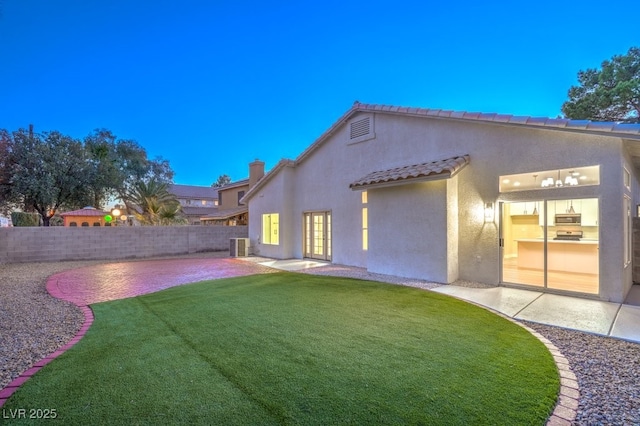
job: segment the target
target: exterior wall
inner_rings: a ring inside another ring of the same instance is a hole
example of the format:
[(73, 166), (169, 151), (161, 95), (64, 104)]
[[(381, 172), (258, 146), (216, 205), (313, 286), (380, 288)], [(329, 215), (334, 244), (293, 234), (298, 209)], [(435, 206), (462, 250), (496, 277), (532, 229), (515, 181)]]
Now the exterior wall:
[(164, 255), (174, 255), (213, 251), (229, 251), (229, 239), (247, 237), (247, 226), (230, 227), (220, 226), (176, 226), (174, 227), (91, 227), (86, 228), (54, 227), (26, 227), (0, 228), (0, 263), (12, 263), (50, 261), (119, 259), (142, 258)]
[(238, 193), (241, 191), (247, 192), (249, 188), (248, 184), (235, 187), (229, 189), (219, 190), (220, 196), (220, 203), (217, 210), (222, 210), (234, 208), (238, 207), (243, 205), (238, 203)]
[(369, 236), (368, 271), (378, 273), (423, 279), (444, 283), (450, 283), (448, 243), (447, 181), (443, 180), (368, 190), (369, 212)]
[[(290, 168), (284, 168), (272, 181), (268, 182), (264, 190), (250, 201), (251, 213), (255, 219), (249, 221), (249, 235), (252, 254), (279, 259), (286, 259), (294, 257), (294, 241), (298, 238), (302, 239), (302, 232), (298, 227), (296, 217), (293, 213), (291, 202), (295, 180), (294, 171)], [(279, 213), (279, 245), (262, 244), (262, 214)], [(296, 256), (301, 258), (301, 253)], [(302, 225), (301, 219), (298, 225)]]
[(633, 267), (633, 275), (632, 279), (633, 283), (640, 284), (640, 218), (637, 217), (633, 219), (633, 259), (632, 263)]
[(70, 222), (75, 222), (79, 228), (83, 222), (87, 222), (91, 228), (95, 222), (99, 223), (99, 226), (105, 226), (104, 215), (110, 214), (105, 212), (103, 216), (64, 216), (63, 218), (64, 226), (70, 226)]
[[(374, 228), (384, 221), (383, 216), (388, 215), (388, 221), (395, 221), (393, 215), (406, 216), (403, 225), (413, 230), (420, 226), (419, 218), (400, 211), (412, 205), (401, 186), (384, 192), (387, 202), (370, 195), (369, 207), (369, 251), (362, 250), (361, 196), (359, 191), (350, 191), (349, 184), (372, 172), (470, 154), (470, 163), (455, 178), (447, 180), (445, 193), (439, 200), (447, 206), (446, 228), (435, 230), (439, 242), (446, 245), (446, 267), (446, 273), (435, 267), (442, 281), (448, 282), (457, 278), (493, 284), (500, 284), (499, 202), (547, 199), (598, 198), (600, 205), (600, 251), (601, 299), (620, 302), (632, 284), (631, 269), (623, 267), (623, 202), (622, 165), (630, 163), (620, 138), (545, 129), (387, 114), (375, 114), (375, 138), (357, 143), (349, 143), (349, 122), (337, 128), (320, 146), (290, 169), (295, 185), (292, 190), (276, 189), (286, 182), (276, 180), (282, 176), (282, 171), (249, 201), (253, 226), (259, 226), (265, 205), (257, 200), (262, 195), (271, 197), (274, 191), (281, 191), (278, 200), (291, 204), (292, 223), (281, 219), (280, 228), (291, 231), (292, 257), (302, 257), (302, 212), (331, 210), (333, 225), (333, 263), (389, 270), (392, 266), (383, 257), (392, 251), (388, 248), (390, 233)], [(500, 194), (499, 189), (499, 175), (571, 168), (600, 165), (600, 185), (554, 188)], [(433, 246), (424, 239), (425, 227), (416, 232), (405, 232), (406, 244), (423, 243), (422, 253)], [(496, 220), (492, 224), (484, 221), (484, 202), (496, 203)], [(415, 274), (413, 261), (405, 261), (396, 268), (399, 275)], [(637, 176), (634, 168), (628, 168), (637, 188)], [(358, 120), (363, 115), (355, 114), (350, 121)], [(424, 206), (423, 200), (413, 200), (415, 204)], [(279, 256), (288, 256), (289, 252), (280, 251)], [(634, 192), (634, 205), (639, 200)]]

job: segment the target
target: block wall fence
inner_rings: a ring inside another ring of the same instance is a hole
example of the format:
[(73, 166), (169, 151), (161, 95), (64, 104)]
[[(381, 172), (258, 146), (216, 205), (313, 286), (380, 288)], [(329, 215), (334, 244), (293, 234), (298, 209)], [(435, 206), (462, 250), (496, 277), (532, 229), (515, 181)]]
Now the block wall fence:
[(7, 263), (42, 262), (80, 260), (109, 260), (143, 258), (167, 255), (176, 255), (216, 251), (229, 251), (230, 238), (246, 238), (248, 234), (248, 226), (163, 226), (159, 227), (26, 227), (0, 228), (0, 264)]

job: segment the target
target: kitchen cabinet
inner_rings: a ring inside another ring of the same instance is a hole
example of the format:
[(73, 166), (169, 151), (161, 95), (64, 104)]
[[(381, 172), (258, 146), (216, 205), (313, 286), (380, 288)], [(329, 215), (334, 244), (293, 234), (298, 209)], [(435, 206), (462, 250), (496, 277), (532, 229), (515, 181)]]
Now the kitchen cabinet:
[(598, 203), (598, 199), (594, 198), (589, 199), (582, 199), (574, 201), (574, 208), (577, 213), (581, 213), (582, 226), (598, 226), (598, 218), (599, 214)]
[(531, 202), (517, 202), (513, 203), (509, 203), (509, 214), (512, 216), (531, 215), (535, 206), (535, 204)]

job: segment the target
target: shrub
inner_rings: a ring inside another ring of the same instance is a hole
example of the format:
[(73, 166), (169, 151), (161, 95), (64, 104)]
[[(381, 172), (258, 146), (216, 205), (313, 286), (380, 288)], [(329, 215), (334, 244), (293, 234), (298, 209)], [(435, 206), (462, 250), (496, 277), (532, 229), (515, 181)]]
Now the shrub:
[(12, 212), (11, 215), (12, 223), (14, 227), (20, 226), (24, 227), (33, 226), (40, 226), (40, 215), (36, 213), (16, 212)]

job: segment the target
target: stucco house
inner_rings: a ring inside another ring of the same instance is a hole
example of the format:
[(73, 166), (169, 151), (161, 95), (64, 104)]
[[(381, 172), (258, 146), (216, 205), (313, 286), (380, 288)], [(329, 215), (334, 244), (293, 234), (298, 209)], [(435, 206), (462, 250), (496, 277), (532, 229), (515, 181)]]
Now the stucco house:
[(241, 198), (248, 204), (250, 243), (254, 254), (275, 258), (310, 258), (366, 268), (372, 272), (450, 283), (460, 279), (622, 302), (632, 285), (632, 218), (640, 198), (640, 125), (526, 117), (363, 104), (357, 102), (295, 160), (282, 160)]
[(200, 217), (210, 214), (214, 214), (217, 210), (218, 202), (218, 189), (211, 187), (190, 185), (172, 184), (168, 186), (168, 192), (175, 195), (181, 206), (183, 214), (191, 225), (197, 225), (201, 224)]
[(248, 224), (248, 207), (245, 203), (241, 201), (244, 196), (264, 175), (264, 167), (265, 163), (257, 159), (249, 164), (249, 178), (244, 179), (230, 183), (218, 188), (218, 210), (200, 218), (201, 223), (205, 225), (222, 225), (231, 226)]
[(84, 208), (77, 210), (65, 212), (60, 214), (63, 219), (64, 226), (69, 227), (74, 227), (79, 226), (83, 227), (96, 226), (111, 226), (111, 223), (105, 221), (105, 216), (110, 214), (109, 213), (92, 207), (84, 207)]

